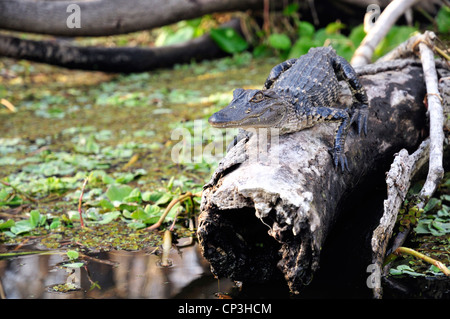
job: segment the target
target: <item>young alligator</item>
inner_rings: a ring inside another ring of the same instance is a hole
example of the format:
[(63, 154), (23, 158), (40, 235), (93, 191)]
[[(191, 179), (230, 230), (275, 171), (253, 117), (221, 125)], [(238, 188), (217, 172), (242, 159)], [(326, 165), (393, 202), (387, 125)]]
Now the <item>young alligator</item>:
[[(310, 49), (308, 53), (297, 59), (290, 59), (274, 67), (271, 71), (262, 90), (252, 90), (236, 89), (233, 93), (233, 100), (228, 106), (212, 115), (209, 119), (209, 123), (214, 127), (227, 128), (236, 127), (244, 129), (253, 128), (279, 128), (281, 134), (298, 131), (311, 127), (320, 122), (331, 121), (340, 123), (335, 134), (334, 147), (330, 150), (335, 166), (341, 165), (342, 170), (349, 167), (344, 152), (345, 139), (352, 123), (356, 121), (359, 135), (362, 129), (367, 135), (368, 100), (365, 90), (360, 83), (355, 71), (345, 59), (337, 55), (333, 47), (319, 47)], [(337, 100), (340, 89), (338, 80), (343, 80), (347, 82), (352, 92), (353, 104), (350, 108), (343, 109), (333, 107)], [(240, 139), (245, 137), (247, 133), (241, 130), (235, 143)]]

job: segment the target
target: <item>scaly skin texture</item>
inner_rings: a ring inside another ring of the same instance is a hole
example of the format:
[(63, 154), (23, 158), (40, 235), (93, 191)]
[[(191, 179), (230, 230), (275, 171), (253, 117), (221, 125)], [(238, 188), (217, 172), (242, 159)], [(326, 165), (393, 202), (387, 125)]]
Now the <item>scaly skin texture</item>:
[[(311, 48), (308, 53), (297, 59), (290, 59), (274, 67), (271, 71), (262, 90), (252, 90), (236, 89), (233, 93), (233, 100), (227, 107), (214, 114), (210, 117), (209, 122), (212, 126), (225, 128), (229, 127), (250, 128), (278, 128), (281, 135), (302, 130), (326, 121), (339, 122), (334, 141), (334, 147), (330, 150), (333, 157), (334, 166), (340, 165), (343, 170), (349, 166), (344, 153), (344, 145), (347, 134), (352, 123), (356, 121), (359, 135), (363, 131), (367, 135), (368, 100), (365, 90), (360, 83), (355, 71), (345, 59), (337, 55), (334, 49), (330, 47)], [(344, 109), (334, 107), (338, 98), (340, 87), (338, 81), (344, 80), (348, 85), (352, 93), (353, 103), (351, 107)], [(235, 142), (249, 135), (242, 129)]]

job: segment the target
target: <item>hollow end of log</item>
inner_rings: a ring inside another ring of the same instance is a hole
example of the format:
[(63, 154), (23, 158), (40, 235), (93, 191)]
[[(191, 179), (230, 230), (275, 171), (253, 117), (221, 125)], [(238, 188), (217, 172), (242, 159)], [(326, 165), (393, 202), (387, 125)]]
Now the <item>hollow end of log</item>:
[(283, 277), (277, 266), (281, 244), (268, 234), (269, 228), (256, 217), (254, 209), (248, 207), (243, 209), (233, 209), (227, 210), (209, 209), (207, 214), (202, 214), (199, 221), (199, 238), (205, 245), (203, 251), (204, 257), (210, 261), (213, 273), (218, 277), (230, 278), (234, 280), (253, 283), (262, 283)]

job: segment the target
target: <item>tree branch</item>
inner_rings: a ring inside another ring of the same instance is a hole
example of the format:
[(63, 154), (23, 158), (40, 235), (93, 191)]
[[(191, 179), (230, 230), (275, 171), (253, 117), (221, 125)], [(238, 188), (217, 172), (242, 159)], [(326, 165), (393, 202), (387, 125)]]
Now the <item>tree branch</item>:
[[(72, 69), (93, 70), (108, 72), (120, 72), (124, 73), (141, 72), (161, 68), (170, 67), (178, 63), (186, 63), (225, 56), (225, 52), (219, 48), (211, 38), (208, 33), (198, 38), (179, 44), (169, 46), (152, 48), (130, 47), (107, 48), (97, 47), (81, 47), (70, 45), (65, 42), (25, 40), (10, 36), (0, 35), (0, 56), (22, 59), (50, 64)], [(223, 25), (225, 27), (233, 27), (237, 32), (241, 32), (239, 19), (233, 19)]]
[[(208, 13), (245, 10), (255, 8), (262, 9), (264, 0), (198, 0), (194, 1), (186, 0), (105, 0), (83, 1), (37, 1), (15, 0), (1, 0), (0, 5), (0, 29), (71, 37), (84, 36), (99, 36), (114, 35), (150, 29), (174, 23), (178, 21), (200, 17)], [(79, 5), (81, 28), (69, 28), (66, 23), (71, 13), (66, 10), (70, 4)]]
[(404, 12), (419, 0), (394, 0), (389, 4), (381, 14), (373, 27), (372, 27), (355, 52), (351, 60), (351, 64), (355, 67), (362, 66), (371, 63), (372, 56), (375, 49), (380, 42), (386, 35), (395, 22)]

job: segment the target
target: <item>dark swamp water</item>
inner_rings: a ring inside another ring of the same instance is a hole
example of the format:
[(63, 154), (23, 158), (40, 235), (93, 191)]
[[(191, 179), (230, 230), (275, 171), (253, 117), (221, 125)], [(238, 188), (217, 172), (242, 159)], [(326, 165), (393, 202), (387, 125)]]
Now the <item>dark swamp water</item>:
[[(215, 298), (219, 288), (228, 293), (234, 284), (227, 280), (217, 281), (209, 271), (209, 266), (200, 256), (198, 246), (194, 246), (183, 248), (181, 254), (172, 248), (169, 258), (173, 264), (168, 267), (161, 267), (160, 262), (161, 258), (156, 255), (143, 252), (119, 251), (113, 251), (91, 254), (86, 259), (85, 266), (75, 269), (71, 269), (60, 266), (66, 259), (62, 254), (36, 255), (29, 255), (0, 260), (0, 276), (4, 298), (13, 299), (72, 299), (89, 298), (100, 299), (109, 298), (132, 299), (156, 299), (183, 298), (208, 299)], [(65, 292), (58, 291), (59, 287), (68, 283), (72, 284), (73, 290)]]
[[(174, 245), (170, 251), (170, 267), (161, 267), (161, 255), (153, 253), (151, 249), (144, 251), (113, 251), (94, 253), (87, 253), (81, 258), (85, 264), (81, 268), (72, 269), (62, 266), (68, 261), (64, 251), (20, 256), (0, 259), (0, 278), (2, 286), (3, 298), (54, 299), (92, 298), (97, 299), (119, 298), (124, 299), (168, 299), (172, 298), (205, 299), (219, 299), (224, 297), (236, 299), (256, 298), (271, 299), (314, 299), (371, 298), (371, 290), (366, 286), (368, 257), (366, 253), (368, 247), (369, 237), (363, 227), (370, 227), (369, 219), (362, 219), (357, 216), (364, 207), (363, 203), (351, 203), (353, 209), (349, 209), (337, 226), (323, 250), (321, 267), (312, 282), (298, 295), (290, 294), (284, 282), (252, 283), (237, 283), (225, 278), (218, 279), (211, 273), (208, 262), (202, 257), (200, 248), (197, 243), (177, 249)], [(58, 291), (58, 287), (68, 283), (73, 284), (73, 290), (65, 292)], [(369, 200), (376, 200), (382, 205), (382, 196), (376, 192)], [(18, 251), (31, 251), (32, 247), (21, 246)], [(373, 211), (365, 211), (365, 214), (373, 214), (380, 207), (374, 207)], [(185, 238), (179, 240), (178, 244), (182, 245), (189, 240)], [(13, 251), (14, 245), (8, 248)]]

